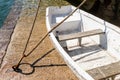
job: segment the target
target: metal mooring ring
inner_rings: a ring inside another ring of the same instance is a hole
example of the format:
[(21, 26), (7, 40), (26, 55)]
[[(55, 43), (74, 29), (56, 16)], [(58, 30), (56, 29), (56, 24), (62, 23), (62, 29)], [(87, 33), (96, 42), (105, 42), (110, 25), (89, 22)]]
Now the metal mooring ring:
[(22, 63), (17, 66), (19, 67), (12, 66), (14, 67), (12, 67), (14, 71), (25, 75), (29, 75), (33, 73), (34, 73), (35, 69), (36, 68), (29, 63)]

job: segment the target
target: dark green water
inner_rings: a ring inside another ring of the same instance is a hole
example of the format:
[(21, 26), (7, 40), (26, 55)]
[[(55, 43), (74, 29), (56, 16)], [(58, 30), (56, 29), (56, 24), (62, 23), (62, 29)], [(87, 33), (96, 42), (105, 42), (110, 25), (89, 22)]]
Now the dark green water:
[(0, 0), (0, 28), (1, 28), (6, 18), (10, 11), (12, 4), (13, 6), (14, 0)]

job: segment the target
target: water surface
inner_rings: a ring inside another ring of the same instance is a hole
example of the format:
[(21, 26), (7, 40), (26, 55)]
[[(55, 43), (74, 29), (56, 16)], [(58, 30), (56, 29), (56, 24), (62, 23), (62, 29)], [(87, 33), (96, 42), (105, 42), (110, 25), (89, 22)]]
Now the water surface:
[(10, 11), (12, 4), (13, 6), (14, 0), (0, 0), (0, 28), (1, 28), (6, 18)]

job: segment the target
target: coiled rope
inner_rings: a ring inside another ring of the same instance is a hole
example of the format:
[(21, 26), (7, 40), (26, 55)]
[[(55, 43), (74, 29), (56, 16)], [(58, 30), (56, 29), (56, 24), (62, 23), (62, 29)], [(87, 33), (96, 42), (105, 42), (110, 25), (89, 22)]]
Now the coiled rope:
[(23, 59), (31, 54), (32, 54), (32, 53), (44, 40), (49, 34), (50, 33), (58, 27), (60, 26), (58, 25), (60, 25), (66, 20), (78, 9), (87, 1), (85, 0), (84, 0), (78, 5), (74, 11), (69, 14), (66, 18), (56, 25), (48, 32), (44, 35), (35, 47), (26, 55), (25, 54), (29, 41), (33, 31), (37, 17), (40, 7), (41, 0), (39, 0), (39, 3), (37, 11), (35, 17), (32, 27), (31, 32), (30, 30), (30, 34), (28, 38), (27, 42), (25, 46), (25, 48), (23, 52), (23, 55), (17, 65), (14, 65), (12, 68), (15, 70), (13, 71), (19, 72), (20, 71), (19, 66), (21, 62)]

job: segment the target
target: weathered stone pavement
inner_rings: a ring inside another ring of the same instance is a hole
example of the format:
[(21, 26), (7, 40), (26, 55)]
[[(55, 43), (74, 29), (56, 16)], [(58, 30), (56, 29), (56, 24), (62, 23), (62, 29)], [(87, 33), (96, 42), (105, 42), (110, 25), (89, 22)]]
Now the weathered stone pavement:
[(6, 54), (7, 48), (10, 41), (10, 39), (16, 25), (17, 21), (19, 17), (20, 12), (22, 7), (22, 3), (18, 1), (15, 1), (14, 5), (13, 5), (11, 10), (5, 22), (4, 23), (3, 27), (1, 28), (0, 29), (0, 66), (2, 63), (2, 61), (4, 57)]
[[(1, 65), (0, 72), (0, 80), (78, 80), (64, 62), (62, 58), (59, 55), (56, 50), (52, 50), (52, 52), (50, 53), (46, 53), (49, 51), (54, 48), (51, 43), (48, 37), (42, 43), (31, 55), (24, 59), (23, 59), (22, 63), (28, 63), (20, 66), (23, 71), (24, 74), (26, 72), (31, 74), (27, 75), (26, 75), (19, 73), (15, 73), (17, 72), (13, 71), (12, 66), (17, 64), (20, 59), (25, 48), (26, 43), (28, 38), (35, 18), (35, 14), (37, 9), (38, 4), (38, 0), (24, 0), (24, 1), (21, 12), (17, 21), (17, 23), (15, 26), (14, 32), (13, 32), (10, 43), (8, 46), (6, 54), (3, 60), (2, 67)], [(39, 11), (39, 16), (38, 14), (37, 18), (33, 32), (29, 43), (26, 51), (26, 55), (34, 47), (44, 35), (47, 31), (46, 32), (45, 17), (45, 12), (46, 6), (42, 7), (41, 7)], [(36, 70), (32, 73), (30, 73), (33, 68), (26, 64), (34, 64), (34, 69)], [(50, 0), (43, 0), (41, 4), (41, 6), (46, 5), (44, 1), (48, 2)], [(8, 35), (4, 36), (5, 37)], [(5, 39), (4, 40), (5, 42)]]

